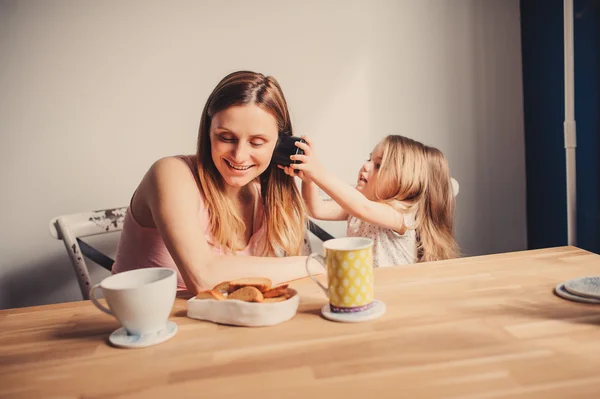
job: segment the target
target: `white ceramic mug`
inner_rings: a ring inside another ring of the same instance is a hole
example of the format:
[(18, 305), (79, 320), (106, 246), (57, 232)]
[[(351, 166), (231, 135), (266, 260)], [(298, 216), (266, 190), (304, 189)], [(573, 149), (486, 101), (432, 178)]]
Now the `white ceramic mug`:
[[(157, 332), (165, 328), (175, 300), (177, 289), (177, 278), (175, 270), (164, 268), (144, 268), (123, 272), (107, 277), (100, 283), (91, 287), (90, 296), (92, 303), (102, 311), (116, 318), (130, 335), (143, 335)], [(101, 288), (109, 308), (102, 305), (95, 296), (95, 290)]]

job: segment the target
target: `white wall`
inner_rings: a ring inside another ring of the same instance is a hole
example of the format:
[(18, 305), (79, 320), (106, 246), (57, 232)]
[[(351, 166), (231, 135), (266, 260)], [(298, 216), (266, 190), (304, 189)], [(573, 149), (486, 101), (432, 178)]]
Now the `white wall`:
[[(353, 182), (363, 160), (377, 141), (390, 133), (403, 134), (440, 148), (448, 157), (453, 175), (462, 184), (458, 200), (457, 229), (458, 241), (467, 255), (526, 249), (524, 145), (518, 0), (310, 1), (131, 1), (0, 0), (0, 225), (4, 227), (0, 245), (0, 308), (12, 307), (81, 299), (63, 244), (49, 237), (47, 223), (55, 215), (127, 205), (133, 190), (150, 164), (161, 156), (194, 152), (200, 112), (210, 91), (226, 73), (244, 68), (274, 75), (281, 84), (289, 102), (297, 134), (310, 134), (324, 162), (348, 182)], [(107, 273), (94, 267), (94, 279), (100, 279)], [(329, 226), (336, 233), (344, 232), (344, 225)]]

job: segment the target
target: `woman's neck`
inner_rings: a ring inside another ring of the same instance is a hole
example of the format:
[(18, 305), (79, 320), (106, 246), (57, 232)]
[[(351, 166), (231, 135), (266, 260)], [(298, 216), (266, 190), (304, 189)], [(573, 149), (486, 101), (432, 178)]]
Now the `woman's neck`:
[(235, 187), (225, 184), (224, 190), (224, 194), (229, 198), (232, 200), (237, 199), (242, 191), (244, 187)]
[(254, 199), (253, 191), (251, 189), (251, 182), (245, 186), (241, 187), (235, 187), (226, 185), (225, 190), (225, 195), (231, 199), (235, 203), (245, 203)]
[(256, 201), (255, 194), (251, 183), (243, 187), (227, 187), (225, 194), (229, 197), (236, 208), (238, 212), (238, 216), (242, 218), (245, 228), (242, 236), (239, 237), (239, 244), (244, 249), (248, 244), (250, 239), (254, 232), (255, 216), (254, 218)]

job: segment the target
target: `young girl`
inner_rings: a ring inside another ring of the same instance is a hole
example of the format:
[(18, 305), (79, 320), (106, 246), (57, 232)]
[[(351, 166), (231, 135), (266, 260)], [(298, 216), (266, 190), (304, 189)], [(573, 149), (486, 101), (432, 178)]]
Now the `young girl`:
[[(311, 216), (323, 220), (348, 220), (347, 235), (367, 237), (373, 240), (374, 267), (380, 267), (453, 258), (458, 256), (458, 249), (453, 235), (454, 199), (447, 161), (439, 150), (400, 135), (390, 135), (383, 139), (373, 150), (368, 160), (359, 171), (356, 189), (350, 187), (323, 167), (314, 155), (312, 146), (306, 138), (307, 143), (299, 142), (295, 144), (304, 151), (305, 155), (295, 155), (290, 158), (301, 162), (287, 167), (281, 167), (287, 174), (299, 176), (303, 180), (302, 193)], [(317, 186), (327, 193), (334, 201), (324, 201), (319, 198)]]

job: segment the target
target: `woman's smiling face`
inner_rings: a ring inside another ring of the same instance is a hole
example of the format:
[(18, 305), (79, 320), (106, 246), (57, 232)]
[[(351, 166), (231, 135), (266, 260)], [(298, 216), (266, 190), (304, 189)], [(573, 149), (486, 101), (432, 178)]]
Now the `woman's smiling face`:
[(210, 129), (211, 152), (213, 162), (227, 185), (233, 188), (242, 188), (261, 174), (269, 167), (278, 136), (278, 128), (276, 120), (271, 114), (254, 104), (248, 104), (241, 106), (233, 106), (225, 109), (215, 114), (212, 119)]

